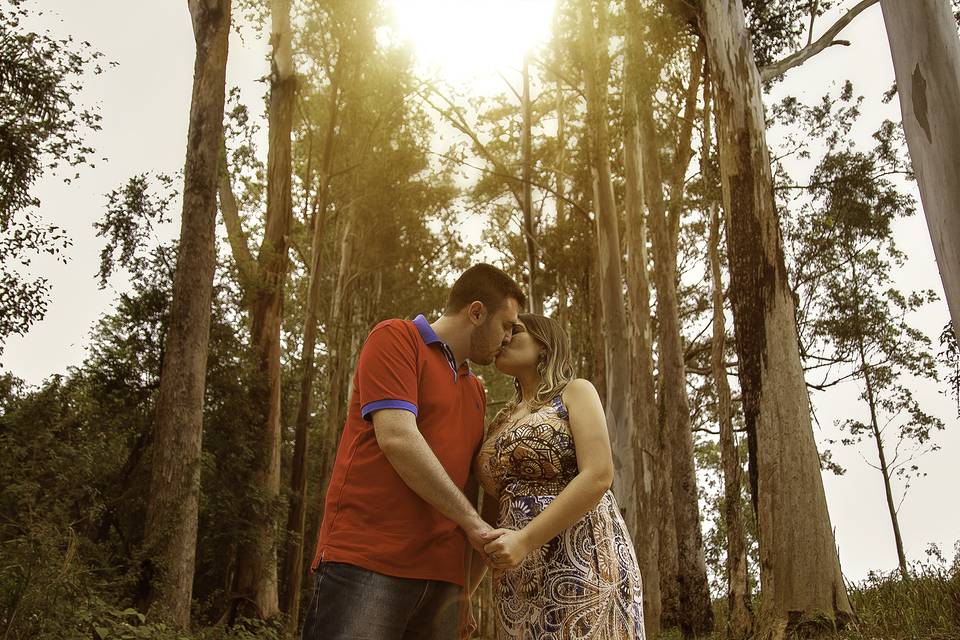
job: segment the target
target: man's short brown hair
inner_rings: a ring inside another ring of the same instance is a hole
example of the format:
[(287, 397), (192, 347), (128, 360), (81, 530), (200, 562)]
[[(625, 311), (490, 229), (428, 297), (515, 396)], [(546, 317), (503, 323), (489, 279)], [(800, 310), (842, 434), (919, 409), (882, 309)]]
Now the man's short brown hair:
[(480, 263), (471, 267), (461, 274), (451, 289), (445, 309), (445, 313), (456, 313), (476, 300), (483, 303), (492, 314), (504, 305), (507, 298), (512, 298), (516, 300), (520, 308), (524, 308), (526, 301), (526, 296), (518, 284), (508, 275), (503, 271), (489, 264)]

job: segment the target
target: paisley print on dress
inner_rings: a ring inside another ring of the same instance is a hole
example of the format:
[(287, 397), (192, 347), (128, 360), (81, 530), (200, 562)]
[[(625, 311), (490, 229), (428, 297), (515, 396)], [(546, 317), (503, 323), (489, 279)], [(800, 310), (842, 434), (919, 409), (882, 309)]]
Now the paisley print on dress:
[[(515, 570), (493, 572), (496, 639), (565, 640), (615, 640), (644, 639), (641, 580), (633, 546), (613, 494), (607, 491), (596, 506), (579, 521), (528, 556)], [(498, 528), (520, 529), (544, 510), (578, 473), (576, 453), (565, 407), (559, 396), (546, 407), (492, 432), (484, 443), (477, 459), (477, 474), (487, 494), (499, 498)]]

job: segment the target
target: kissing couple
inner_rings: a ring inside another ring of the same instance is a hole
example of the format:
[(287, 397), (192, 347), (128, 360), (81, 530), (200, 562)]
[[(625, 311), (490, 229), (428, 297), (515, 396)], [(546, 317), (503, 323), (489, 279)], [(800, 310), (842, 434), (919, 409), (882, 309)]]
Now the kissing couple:
[[(569, 337), (556, 319), (519, 311), (526, 305), (524, 292), (506, 273), (488, 264), (475, 264), (456, 279), (440, 318), (390, 319), (375, 325), (359, 353), (347, 415), (324, 503), (323, 519), (311, 568), (314, 574), (313, 591), (300, 640), (449, 640), (470, 638), (477, 629), (470, 600), (488, 569), (492, 571), (495, 639), (643, 639), (641, 578), (632, 542), (611, 489), (614, 471), (604, 409), (592, 382), (574, 376)], [(485, 427), (486, 391), (467, 362), (494, 367), (514, 379), (515, 394)]]

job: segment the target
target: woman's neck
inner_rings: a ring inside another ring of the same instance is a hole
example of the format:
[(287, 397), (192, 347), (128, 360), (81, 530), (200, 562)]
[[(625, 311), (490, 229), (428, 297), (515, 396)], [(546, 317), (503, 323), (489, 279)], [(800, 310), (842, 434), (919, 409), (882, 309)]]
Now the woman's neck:
[(528, 406), (532, 404), (536, 397), (538, 389), (541, 383), (541, 377), (536, 371), (520, 373), (516, 378), (520, 385), (521, 397), (521, 402)]

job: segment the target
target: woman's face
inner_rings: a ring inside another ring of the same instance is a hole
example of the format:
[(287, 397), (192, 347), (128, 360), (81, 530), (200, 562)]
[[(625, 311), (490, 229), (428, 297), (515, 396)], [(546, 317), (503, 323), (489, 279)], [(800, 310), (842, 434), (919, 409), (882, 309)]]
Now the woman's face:
[(510, 343), (503, 348), (495, 360), (495, 365), (498, 370), (508, 375), (517, 376), (526, 371), (536, 369), (544, 349), (528, 331), (522, 321), (514, 325), (514, 334)]

